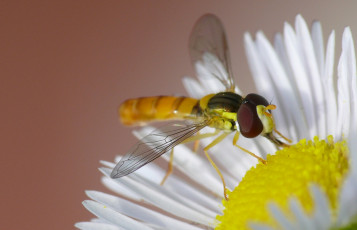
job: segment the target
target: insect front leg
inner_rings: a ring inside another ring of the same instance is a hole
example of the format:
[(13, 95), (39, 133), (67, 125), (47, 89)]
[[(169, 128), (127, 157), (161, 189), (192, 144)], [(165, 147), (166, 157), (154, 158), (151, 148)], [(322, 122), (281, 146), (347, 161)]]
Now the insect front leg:
[(237, 131), (234, 136), (233, 141), (233, 145), (237, 147), (243, 151), (256, 158), (261, 162), (264, 164), (266, 164), (266, 160), (265, 160), (262, 158), (253, 153), (246, 149), (238, 145), (237, 144), (238, 138), (239, 140), (240, 133)]

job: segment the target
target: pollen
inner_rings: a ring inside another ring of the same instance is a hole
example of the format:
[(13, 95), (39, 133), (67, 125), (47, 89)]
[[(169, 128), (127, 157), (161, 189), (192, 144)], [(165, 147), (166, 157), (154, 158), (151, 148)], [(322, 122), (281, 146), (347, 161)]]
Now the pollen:
[(219, 223), (216, 228), (217, 230), (236, 229), (250, 229), (248, 224), (254, 222), (267, 225), (274, 228), (279, 226), (269, 212), (267, 205), (274, 202), (283, 212), (289, 218), (294, 218), (288, 207), (289, 198), (297, 198), (306, 213), (311, 214), (314, 209), (314, 204), (309, 189), (311, 184), (318, 185), (326, 195), (329, 201), (331, 211), (333, 214), (338, 206), (337, 200), (339, 190), (345, 175), (348, 169), (348, 149), (346, 141), (334, 142), (333, 137), (329, 136), (326, 141), (315, 137), (313, 141), (302, 140), (296, 144), (277, 151), (275, 155), (268, 155), (266, 164), (259, 163), (256, 167), (250, 169), (239, 184), (229, 195), (229, 201), (223, 200), (224, 209), (223, 214), (216, 217)]

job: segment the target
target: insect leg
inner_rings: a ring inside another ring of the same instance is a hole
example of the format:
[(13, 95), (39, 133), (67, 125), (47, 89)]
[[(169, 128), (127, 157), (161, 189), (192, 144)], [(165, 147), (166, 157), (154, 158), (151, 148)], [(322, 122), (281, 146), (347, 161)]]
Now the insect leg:
[[(196, 153), (197, 153), (199, 146), (200, 139), (196, 139), (198, 140), (194, 140), (193, 148), (193, 152)], [(200, 135), (198, 131), (197, 134), (194, 136), (199, 136)], [(213, 133), (214, 135), (216, 134), (214, 133)]]
[[(200, 140), (195, 140), (194, 143), (193, 148), (193, 152), (196, 153), (197, 153), (199, 146), (199, 144)], [(198, 131), (196, 135), (200, 135)]]
[(194, 141), (198, 141), (205, 138), (211, 137), (216, 135), (221, 131), (219, 130), (214, 131), (216, 132), (208, 133), (198, 134), (190, 137), (188, 138), (182, 142), (180, 143), (188, 143)]
[(215, 136), (221, 131), (217, 130), (215, 132), (209, 133), (199, 134), (198, 132), (196, 135), (186, 139), (183, 143), (186, 143), (194, 141), (193, 152), (197, 153), (199, 145), (199, 141), (202, 139), (210, 137)]
[(193, 150), (193, 152), (197, 153), (199, 145), (200, 140), (196, 140), (194, 143)]
[(225, 133), (227, 132), (223, 133), (215, 139), (207, 146), (203, 149), (205, 154), (207, 158), (210, 162), (213, 167), (214, 167), (221, 179), (223, 184), (224, 194), (225, 199), (228, 200), (228, 196), (226, 190), (227, 190), (225, 182), (222, 174), (219, 169), (213, 161), (207, 152), (207, 150), (208, 150), (223, 140), (229, 133)]
[(289, 139), (282, 134), (275, 128), (274, 127), (274, 131), (281, 137), (286, 141), (291, 144), (292, 142), (293, 141)]
[(173, 171), (173, 160), (174, 152), (174, 148), (173, 148), (170, 153), (170, 158), (167, 171), (165, 175), (160, 184), (162, 186), (165, 182), (168, 177)]
[(243, 151), (256, 158), (261, 162), (264, 164), (266, 164), (266, 160), (265, 160), (262, 158), (253, 153), (246, 149), (238, 145), (237, 144), (238, 138), (239, 140), (240, 133), (237, 131), (234, 136), (233, 141), (233, 145), (237, 147)]
[[(182, 144), (194, 141), (195, 143), (196, 144), (193, 144), (198, 146), (194, 146), (194, 152), (197, 152), (199, 141), (200, 140), (204, 138), (211, 137), (217, 135), (219, 132), (219, 130), (214, 131), (216, 132), (210, 133), (198, 134), (194, 136), (188, 138), (182, 142), (180, 143)], [(167, 171), (165, 175), (160, 184), (161, 185), (163, 185), (168, 177), (173, 171), (173, 157), (174, 155), (173, 148), (170, 153), (170, 158)]]

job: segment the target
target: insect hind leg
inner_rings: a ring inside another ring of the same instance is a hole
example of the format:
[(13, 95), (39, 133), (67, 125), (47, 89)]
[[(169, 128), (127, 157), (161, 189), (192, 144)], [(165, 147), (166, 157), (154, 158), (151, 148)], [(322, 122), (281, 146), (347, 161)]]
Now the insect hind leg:
[[(182, 142), (180, 143), (182, 144), (191, 142), (195, 141), (194, 146), (193, 152), (197, 152), (199, 141), (202, 139), (214, 136), (218, 134), (219, 132), (219, 130), (215, 130), (217, 131), (210, 133), (198, 134), (188, 138)], [(173, 164), (174, 152), (174, 148), (173, 148), (170, 153), (170, 159), (168, 164), (168, 168), (166, 173), (160, 184), (161, 186), (164, 185), (165, 182), (168, 177), (172, 174), (173, 170)]]
[(227, 201), (228, 199), (227, 190), (225, 181), (223, 175), (220, 171), (219, 169), (209, 155), (207, 151), (214, 146), (219, 143), (226, 137), (230, 134), (228, 133), (223, 133), (215, 139), (207, 146), (203, 149), (206, 156), (209, 161), (216, 171), (220, 177), (222, 181), (223, 185), (224, 193), (224, 197)]
[(162, 186), (165, 182), (169, 175), (171, 175), (173, 171), (173, 160), (174, 152), (174, 148), (173, 148), (170, 153), (170, 158), (167, 171), (165, 175), (160, 184)]

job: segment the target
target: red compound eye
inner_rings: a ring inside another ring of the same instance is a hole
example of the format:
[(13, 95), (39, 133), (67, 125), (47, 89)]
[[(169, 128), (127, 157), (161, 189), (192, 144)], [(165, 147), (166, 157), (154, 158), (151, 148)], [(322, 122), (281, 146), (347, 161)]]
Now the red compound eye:
[(252, 138), (257, 136), (261, 133), (263, 129), (263, 125), (257, 114), (256, 107), (257, 105), (261, 105), (268, 106), (269, 104), (265, 98), (259, 95), (255, 94), (248, 94), (244, 99), (238, 110), (237, 115), (237, 120), (239, 125), (240, 131), (243, 136), (248, 138)]

